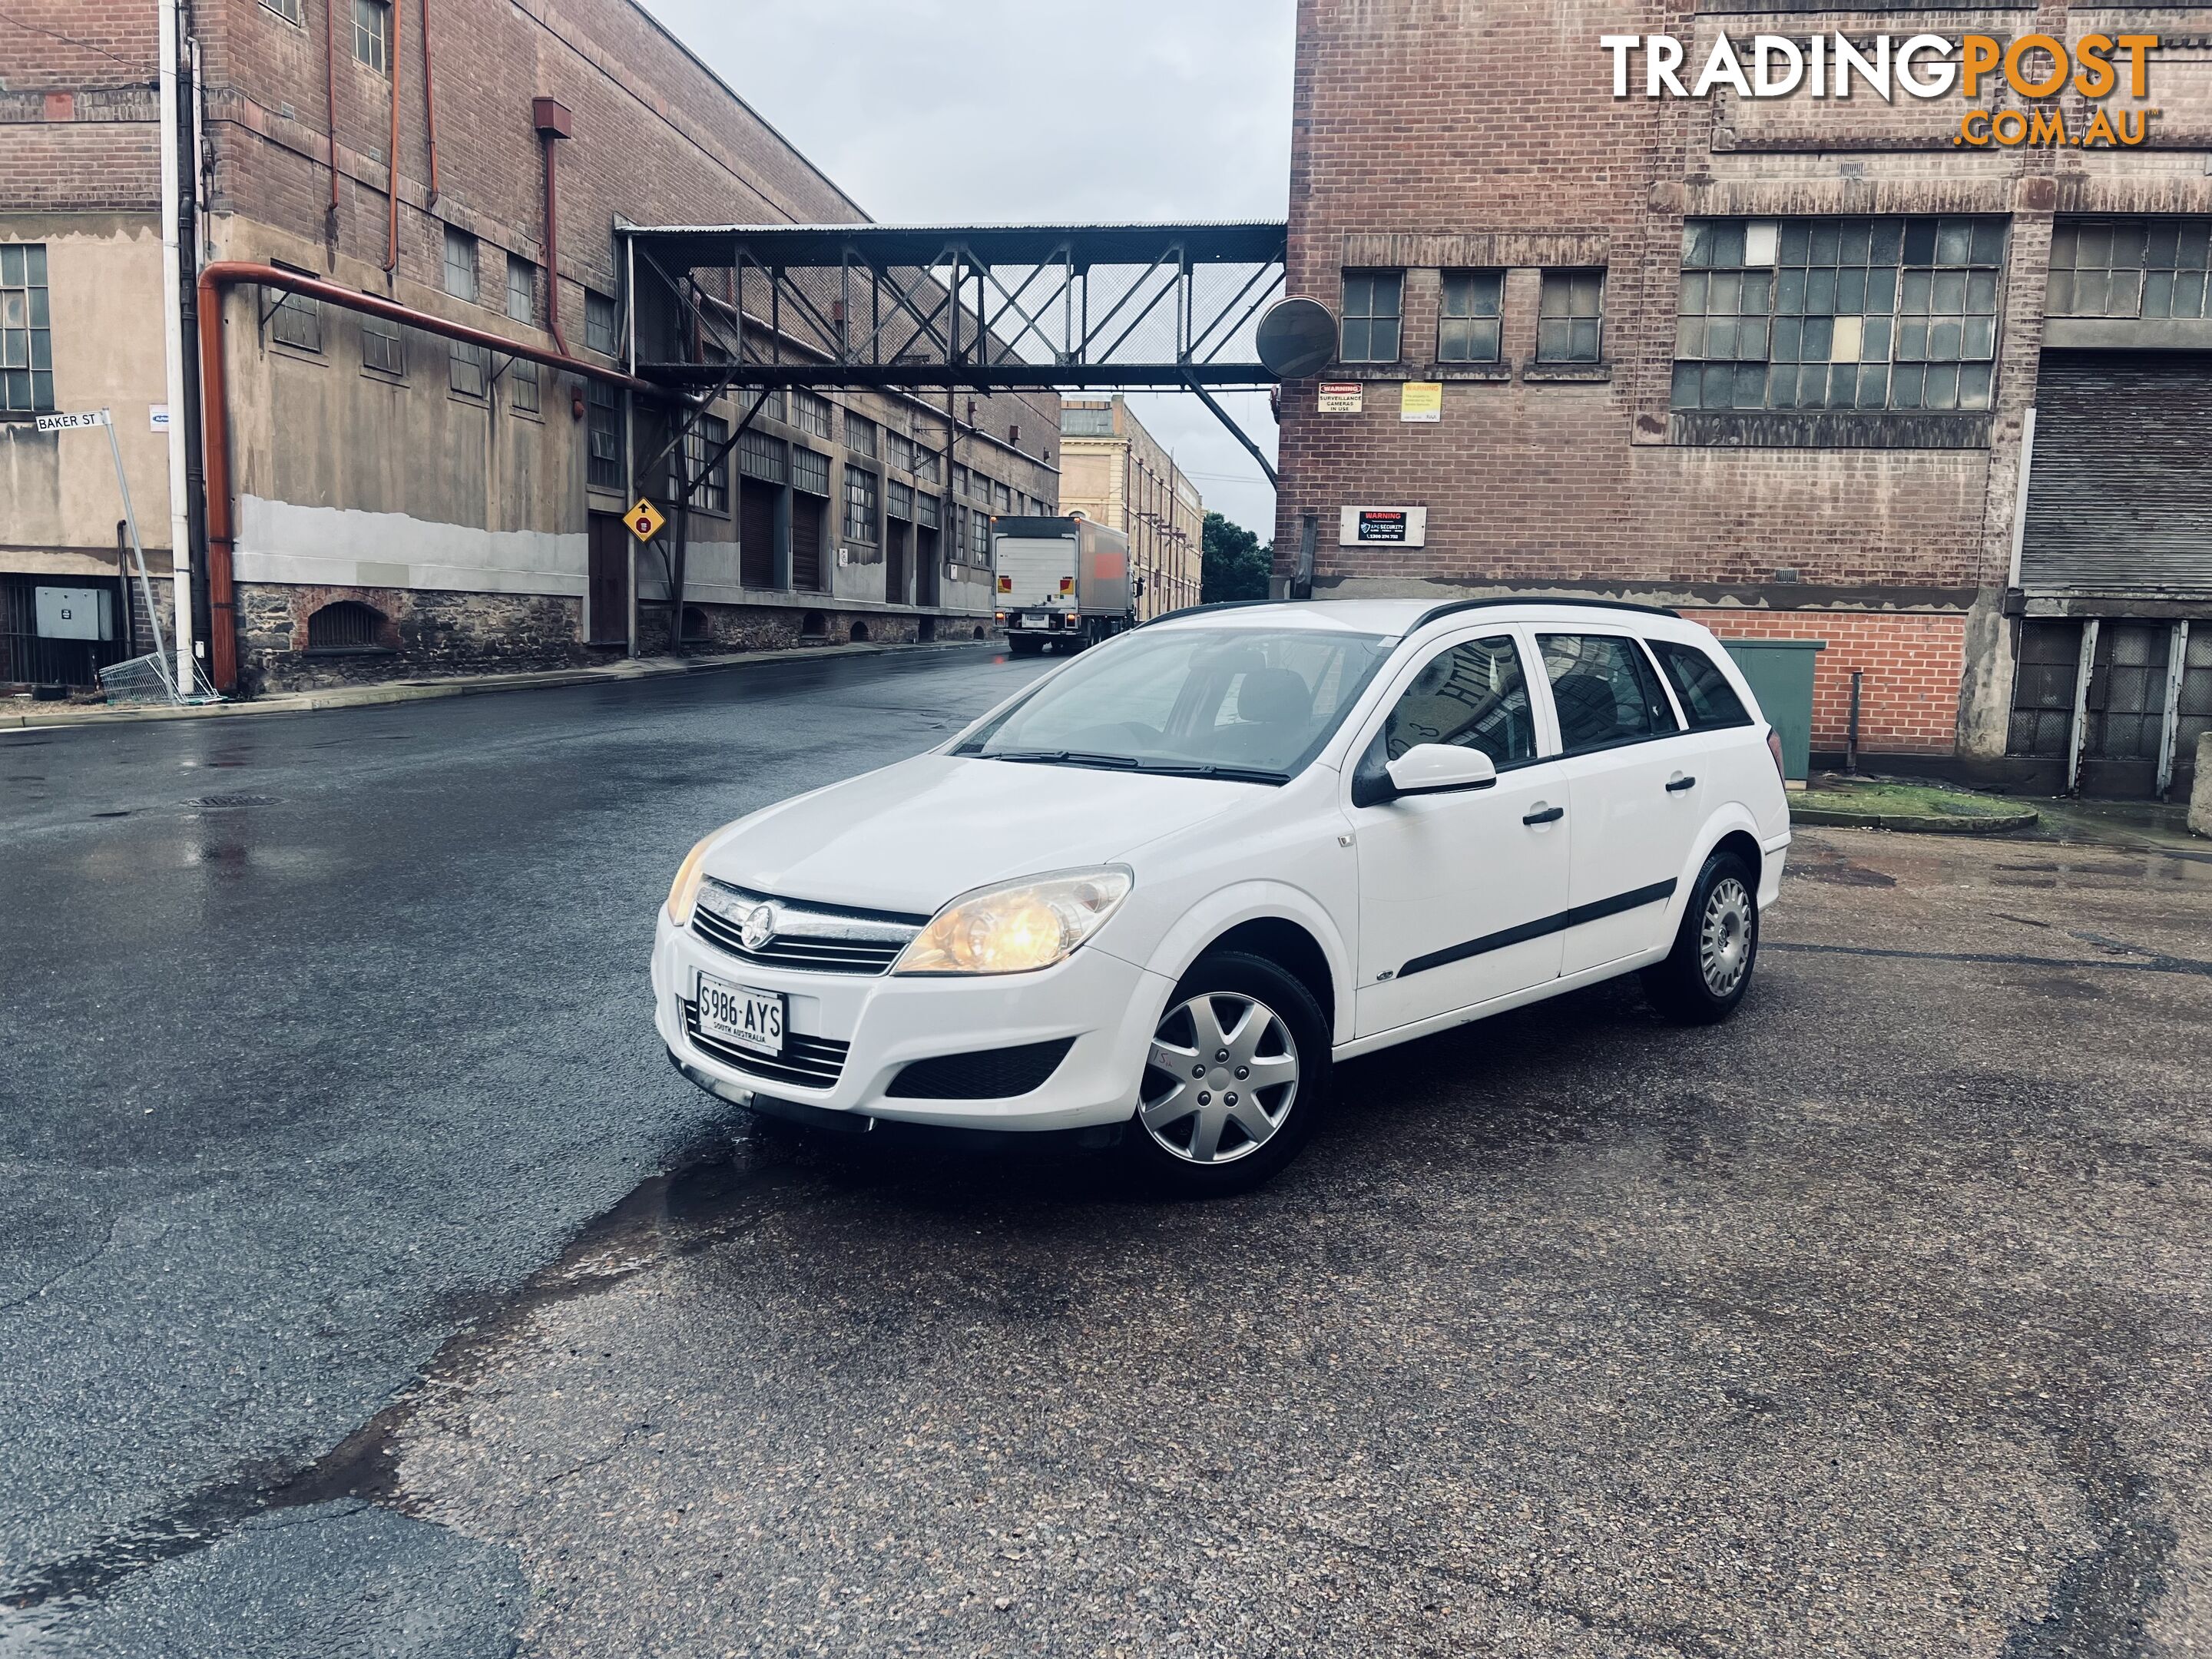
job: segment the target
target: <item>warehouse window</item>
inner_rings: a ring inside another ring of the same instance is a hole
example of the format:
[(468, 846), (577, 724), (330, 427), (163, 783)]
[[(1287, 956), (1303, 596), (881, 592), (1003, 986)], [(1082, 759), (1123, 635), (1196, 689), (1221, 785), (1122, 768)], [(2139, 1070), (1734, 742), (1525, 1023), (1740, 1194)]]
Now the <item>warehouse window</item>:
[(2050, 315), (2154, 319), (2197, 319), (2208, 316), (2208, 266), (2212, 264), (2212, 219), (2172, 219), (2061, 221), (2053, 229), (2047, 310)]
[(449, 363), (449, 388), (457, 394), (473, 398), (486, 397), (489, 378), (489, 352), (486, 349), (466, 342), (450, 342)]
[(739, 470), (746, 476), (775, 484), (782, 484), (786, 477), (786, 446), (783, 441), (749, 428), (739, 438), (738, 450)]
[(817, 452), (794, 447), (791, 453), (792, 482), (793, 489), (810, 495), (826, 498), (830, 493), (829, 457)]
[(729, 438), (728, 421), (711, 415), (702, 415), (687, 433), (684, 442), (685, 464), (691, 478), (695, 480), (693, 505), (709, 514), (726, 516), (729, 510), (727, 471), (720, 454)]
[(510, 252), (507, 264), (507, 312), (510, 319), (526, 324), (533, 323), (535, 315), (537, 269), (534, 263)]
[(1391, 362), (1399, 359), (1403, 272), (1347, 272), (1345, 280), (1340, 360), (1347, 362)]
[(303, 8), (302, 0), (261, 0), (262, 5), (293, 24), (304, 27)]
[(1503, 273), (1498, 271), (1446, 272), (1443, 277), (1437, 357), (1439, 362), (1497, 362), (1500, 357)]
[(1536, 360), (1540, 363), (1595, 363), (1601, 361), (1601, 309), (1604, 272), (1601, 270), (1543, 271), (1540, 295)]
[(2004, 221), (1992, 217), (1691, 221), (1686, 226), (1672, 402), (1675, 408), (1980, 410), (1990, 407)]
[(586, 380), (587, 482), (592, 488), (619, 491), (623, 484), (619, 410), (616, 389), (595, 379)]
[(538, 367), (534, 363), (520, 359), (511, 360), (504, 376), (509, 384), (512, 405), (516, 413), (536, 414), (541, 412), (541, 393)]
[(986, 514), (977, 510), (969, 515), (969, 548), (972, 562), (980, 566), (988, 566), (990, 562), (990, 549), (989, 541), (990, 522)]
[(46, 247), (41, 243), (0, 246), (0, 410), (26, 413), (53, 409), (51, 331)]
[(790, 394), (789, 423), (817, 436), (828, 439), (831, 429), (831, 406), (826, 399), (802, 390), (793, 389)]
[(473, 302), (478, 296), (477, 258), (477, 238), (450, 225), (444, 228), (443, 261), (445, 289), (451, 295)]
[(1001, 514), (1011, 514), (1013, 507), (1013, 493), (1008, 484), (1000, 480), (993, 484), (993, 503), (997, 512)]
[(1113, 435), (1114, 428), (1114, 410), (1109, 405), (1066, 405), (1061, 411), (1060, 428), (1064, 435), (1084, 436)]
[(404, 374), (404, 353), (399, 325), (364, 314), (361, 319), (362, 350), (364, 368), (394, 376)]
[(918, 482), (934, 484), (939, 477), (939, 459), (937, 452), (925, 448), (917, 441), (912, 447), (910, 456), (910, 470)]
[[(322, 350), (322, 319), (319, 303), (309, 296), (277, 290), (275, 308), (270, 318), (270, 336), (279, 343), (303, 350), (318, 353)], [(291, 270), (302, 276), (313, 274), (275, 261), (280, 269)]]
[(877, 520), (878, 501), (878, 483), (875, 473), (849, 464), (845, 467), (844, 535), (847, 541), (873, 546), (878, 538)]
[(787, 419), (785, 393), (781, 387), (751, 394), (757, 402), (756, 417), (783, 421)]
[(617, 314), (615, 301), (609, 296), (586, 289), (584, 295), (586, 343), (588, 349), (610, 356), (617, 355)]
[(386, 75), (390, 72), (389, 41), (391, 9), (387, 0), (354, 0), (354, 52), (358, 60), (378, 73)]
[(846, 416), (846, 447), (856, 454), (874, 458), (878, 452), (878, 432), (874, 423), (855, 414), (848, 412)]

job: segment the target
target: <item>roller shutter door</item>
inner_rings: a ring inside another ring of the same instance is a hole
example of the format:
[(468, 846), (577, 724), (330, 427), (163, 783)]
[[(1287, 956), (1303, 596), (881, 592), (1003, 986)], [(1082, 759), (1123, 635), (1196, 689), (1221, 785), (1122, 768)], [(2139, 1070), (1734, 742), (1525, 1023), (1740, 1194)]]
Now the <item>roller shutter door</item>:
[(792, 586), (799, 592), (822, 591), (822, 525), (826, 501), (807, 494), (795, 492), (792, 498)]
[(748, 588), (769, 589), (775, 586), (775, 528), (777, 502), (781, 492), (778, 486), (748, 477), (740, 481), (739, 512), (740, 580)]
[(2212, 354), (2052, 352), (2042, 358), (2021, 571), (2025, 589), (2070, 594), (2212, 599)]

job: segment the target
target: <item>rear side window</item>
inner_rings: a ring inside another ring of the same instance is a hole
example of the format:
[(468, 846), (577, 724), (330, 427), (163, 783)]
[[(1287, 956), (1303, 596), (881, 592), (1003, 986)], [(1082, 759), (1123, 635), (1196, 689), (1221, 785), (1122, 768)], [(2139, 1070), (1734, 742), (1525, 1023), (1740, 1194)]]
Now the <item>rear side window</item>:
[(1571, 755), (1674, 732), (1679, 728), (1662, 687), (1636, 641), (1615, 635), (1540, 635), (1540, 644), (1559, 722), (1564, 754)]
[(1659, 640), (1649, 642), (1694, 731), (1749, 725), (1751, 717), (1719, 666), (1705, 652), (1695, 647)]
[(1387, 759), (1395, 760), (1418, 744), (1442, 744), (1481, 750), (1500, 769), (1534, 758), (1535, 739), (1529, 693), (1516, 646), (1509, 635), (1458, 644), (1438, 653), (1425, 664), (1391, 710), (1382, 733)]

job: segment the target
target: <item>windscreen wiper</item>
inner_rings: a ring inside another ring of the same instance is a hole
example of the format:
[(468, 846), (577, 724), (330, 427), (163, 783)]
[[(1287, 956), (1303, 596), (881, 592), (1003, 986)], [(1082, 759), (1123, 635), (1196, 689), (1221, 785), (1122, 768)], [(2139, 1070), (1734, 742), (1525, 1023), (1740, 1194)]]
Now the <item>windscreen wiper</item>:
[(1140, 764), (1133, 757), (1090, 751), (1060, 750), (1017, 750), (993, 751), (977, 751), (981, 757), (1004, 761), (1050, 764), (1065, 764), (1117, 769), (1134, 769)]
[(1287, 782), (1290, 775), (1281, 771), (1228, 764), (1201, 763), (1160, 763), (1138, 762), (1137, 769), (1153, 775), (1206, 778), (1224, 781), (1256, 782), (1278, 785)]

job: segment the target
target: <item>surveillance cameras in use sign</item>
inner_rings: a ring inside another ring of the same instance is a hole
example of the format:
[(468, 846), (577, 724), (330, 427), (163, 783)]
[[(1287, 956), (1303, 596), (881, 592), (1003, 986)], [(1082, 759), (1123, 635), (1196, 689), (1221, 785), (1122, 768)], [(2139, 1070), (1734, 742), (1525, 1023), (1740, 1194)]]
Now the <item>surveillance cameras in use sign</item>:
[(1425, 544), (1426, 507), (1423, 506), (1394, 507), (1345, 506), (1340, 510), (1339, 545), (1345, 546), (1383, 544), (1419, 548)]

